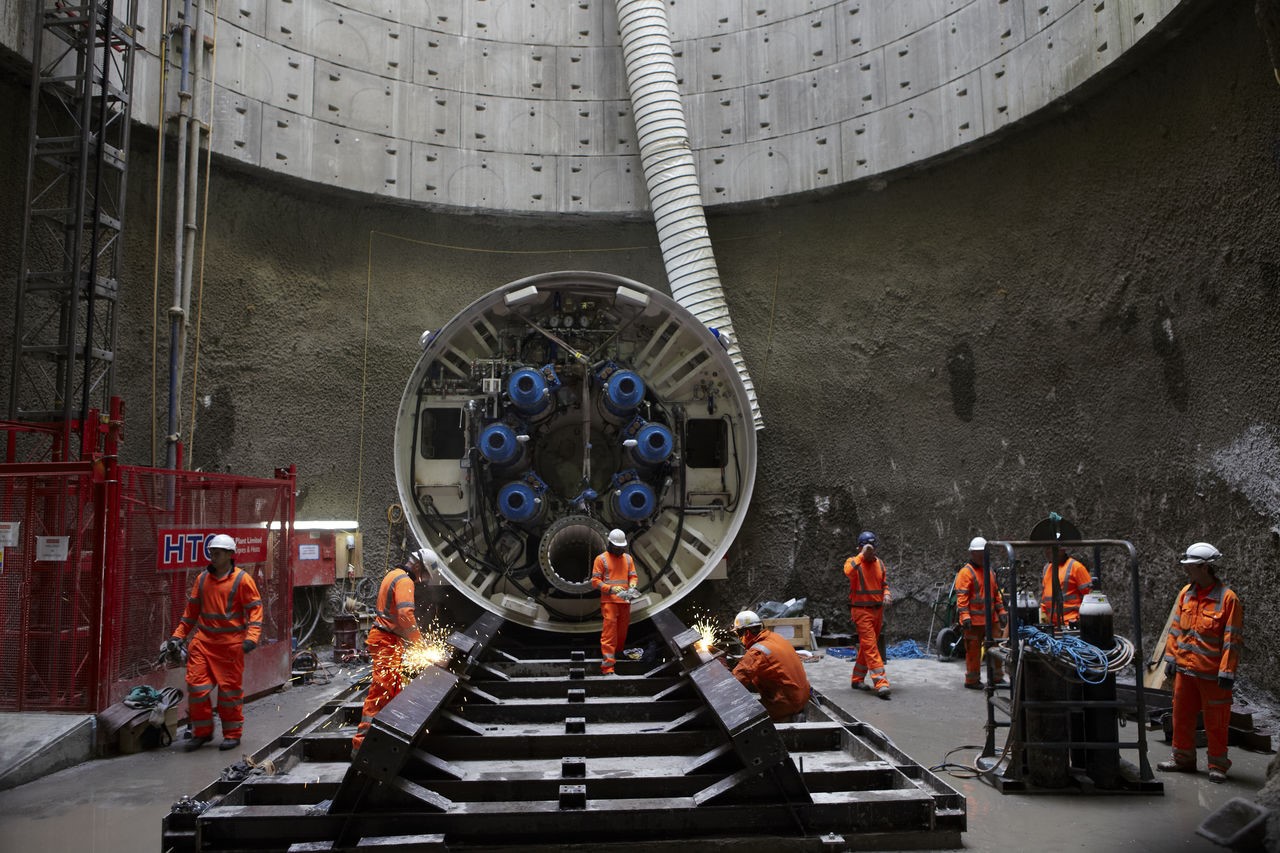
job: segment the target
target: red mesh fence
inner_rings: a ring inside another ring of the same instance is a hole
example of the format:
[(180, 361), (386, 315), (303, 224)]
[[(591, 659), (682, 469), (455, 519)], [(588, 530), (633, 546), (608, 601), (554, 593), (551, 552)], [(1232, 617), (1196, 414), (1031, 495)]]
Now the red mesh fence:
[(0, 476), (0, 521), (5, 521), (0, 593), (0, 710), (94, 710), (95, 679), (99, 664), (98, 633), (101, 585), (94, 561), (95, 509), (104, 491), (93, 479), (90, 463), (63, 463), (55, 465), (5, 465)]
[[(158, 646), (174, 631), (194, 578), (203, 568), (203, 540), (208, 534), (233, 531), (262, 539), (262, 547), (238, 553), (236, 562), (254, 577), (264, 602), (264, 621), (260, 647), (289, 642), (291, 630), (291, 578), (287, 543), (293, 515), (293, 479), (265, 479), (86, 463), (0, 466), (0, 521), (20, 520), (16, 544), (5, 548), (0, 588), (0, 710), (98, 711), (123, 697), (134, 684), (159, 684), (165, 675), (157, 667)], [(187, 559), (173, 569), (161, 566), (162, 536), (187, 542)], [(256, 692), (251, 675), (246, 676), (246, 693)]]

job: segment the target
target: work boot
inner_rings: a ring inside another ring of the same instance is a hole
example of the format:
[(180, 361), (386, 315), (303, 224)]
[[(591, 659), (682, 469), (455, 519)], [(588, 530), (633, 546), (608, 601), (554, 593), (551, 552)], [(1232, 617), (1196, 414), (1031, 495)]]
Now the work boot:
[(967, 689), (982, 690), (983, 686), (982, 682), (978, 681), (979, 682), (965, 682), (963, 686)]
[(1196, 767), (1194, 763), (1190, 764), (1178, 762), (1176, 759), (1170, 759), (1159, 763), (1155, 766), (1159, 770), (1167, 772), (1193, 773), (1197, 772)]
[(207, 743), (212, 742), (212, 734), (205, 736), (195, 736), (191, 738), (183, 746), (184, 751), (188, 752), (192, 752), (200, 748)]
[(1227, 781), (1227, 777), (1226, 772), (1215, 768), (1210, 768), (1208, 774), (1209, 781), (1216, 783), (1222, 783)]
[(239, 738), (225, 738), (219, 745), (219, 750), (224, 751), (234, 749), (239, 747), (241, 742)]
[(851, 689), (857, 690), (868, 691), (872, 688), (863, 681), (851, 681), (850, 685)]
[(881, 687), (876, 690), (876, 694), (880, 699), (887, 700), (891, 699), (891, 691), (889, 686), (886, 685)]

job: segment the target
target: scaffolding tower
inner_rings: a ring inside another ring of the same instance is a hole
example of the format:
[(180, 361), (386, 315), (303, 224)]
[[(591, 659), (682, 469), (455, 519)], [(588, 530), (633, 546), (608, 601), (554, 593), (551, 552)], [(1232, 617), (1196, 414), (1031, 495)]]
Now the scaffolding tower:
[(124, 221), (136, 26), (136, 0), (38, 0), (33, 4), (31, 96), (29, 122), (29, 150), (8, 412), (10, 420), (49, 425), (54, 440), (37, 454), (51, 460), (77, 459), (79, 451), (73, 444), (93, 410), (108, 411), (113, 393), (122, 226)]

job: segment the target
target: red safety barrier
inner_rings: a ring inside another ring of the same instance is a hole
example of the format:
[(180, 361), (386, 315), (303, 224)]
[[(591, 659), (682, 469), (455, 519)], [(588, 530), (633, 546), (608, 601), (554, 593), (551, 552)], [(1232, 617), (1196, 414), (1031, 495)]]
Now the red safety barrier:
[(88, 461), (0, 463), (0, 710), (98, 712), (123, 698), (135, 685), (182, 686), (182, 669), (165, 669), (157, 663), (158, 649), (177, 624), (193, 579), (207, 562), (202, 553), (206, 537), (226, 531), (237, 538), (237, 564), (252, 573), (262, 595), (265, 619), (259, 649), (247, 658), (244, 689), (249, 697), (287, 682), (291, 667), (291, 565), (289, 543), (293, 524), (295, 472), (281, 468), (272, 479), (116, 465), (110, 455)]

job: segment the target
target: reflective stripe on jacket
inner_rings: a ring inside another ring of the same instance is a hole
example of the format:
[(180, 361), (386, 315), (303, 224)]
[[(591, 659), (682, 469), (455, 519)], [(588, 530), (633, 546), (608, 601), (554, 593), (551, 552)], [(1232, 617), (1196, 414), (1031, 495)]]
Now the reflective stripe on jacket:
[(1179, 672), (1205, 679), (1217, 679), (1221, 674), (1234, 679), (1243, 638), (1242, 623), (1242, 610), (1236, 593), (1219, 581), (1207, 590), (1188, 583), (1179, 594), (1172, 623), (1166, 640), (1164, 661), (1174, 663)]
[[(957, 619), (962, 623), (967, 620), (974, 626), (986, 626), (985, 593), (985, 582), (992, 576), (990, 571), (984, 571), (975, 567), (968, 562), (957, 574), (954, 584), (957, 594)], [(992, 610), (997, 619), (1006, 613), (1002, 595), (997, 583), (992, 583)]]
[(790, 642), (771, 631), (764, 629), (734, 669), (733, 674), (738, 681), (758, 692), (761, 702), (774, 720), (780, 720), (792, 716), (804, 708), (810, 696), (810, 685), (801, 660)]
[(849, 578), (850, 586), (849, 602), (853, 607), (881, 606), (884, 602), (886, 582), (886, 570), (882, 561), (877, 557), (869, 564), (865, 563), (862, 554), (860, 553), (847, 559), (843, 568), (844, 574)]
[(208, 570), (202, 571), (192, 586), (184, 612), (173, 634), (178, 639), (198, 633), (205, 644), (238, 645), (246, 639), (258, 644), (262, 627), (263, 611), (259, 592), (251, 575), (233, 564), (231, 571), (222, 578), (217, 578)]
[(411, 575), (403, 569), (398, 568), (387, 572), (383, 579), (377, 596), (375, 626), (395, 635), (409, 642), (417, 642), (421, 640), (421, 634), (416, 621), (415, 604), (415, 583)]
[[(1081, 563), (1073, 558), (1067, 557), (1065, 562), (1058, 567), (1058, 572), (1063, 604), (1063, 621), (1069, 623), (1078, 621), (1080, 608), (1084, 596), (1092, 591), (1092, 578), (1087, 568)], [(1058, 624), (1053, 607), (1051, 567), (1046, 563), (1042, 585), (1041, 611), (1049, 624)]]
[(625, 599), (619, 597), (611, 591), (613, 586), (631, 587), (637, 583), (638, 577), (631, 554), (613, 555), (606, 551), (598, 555), (594, 561), (591, 577), (591, 587), (601, 590), (601, 600), (629, 604)]

